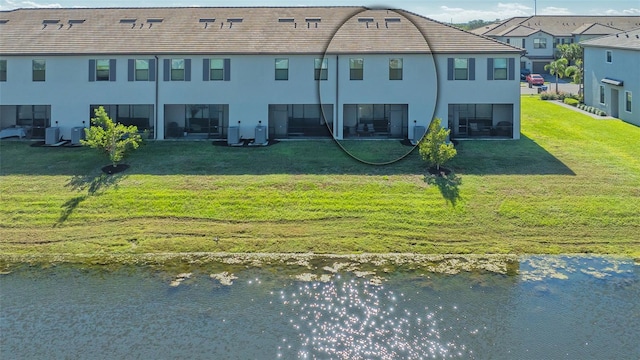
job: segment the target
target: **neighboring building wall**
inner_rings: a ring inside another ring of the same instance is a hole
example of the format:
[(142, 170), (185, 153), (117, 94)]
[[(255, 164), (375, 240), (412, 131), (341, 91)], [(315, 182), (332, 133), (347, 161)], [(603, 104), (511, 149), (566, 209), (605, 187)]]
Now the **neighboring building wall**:
[[(596, 107), (617, 118), (640, 126), (640, 80), (640, 68), (638, 64), (640, 57), (640, 51), (595, 47), (584, 47), (584, 65), (585, 77), (584, 100), (587, 105)], [(622, 87), (602, 82), (603, 78), (615, 79), (623, 82)], [(631, 111), (626, 110), (626, 93), (631, 93)], [(601, 103), (600, 90), (602, 86), (604, 91), (604, 103)], [(607, 51), (611, 51), (611, 62), (607, 63)]]

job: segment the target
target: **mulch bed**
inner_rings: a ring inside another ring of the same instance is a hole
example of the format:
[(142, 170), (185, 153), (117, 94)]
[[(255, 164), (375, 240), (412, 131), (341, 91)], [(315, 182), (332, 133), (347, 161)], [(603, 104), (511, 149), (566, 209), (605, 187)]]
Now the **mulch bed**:
[(449, 175), (452, 171), (453, 170), (444, 167), (440, 167), (439, 171), (436, 167), (430, 167), (428, 170), (429, 174), (433, 175), (442, 176), (443, 173), (445, 176)]
[(119, 164), (115, 166), (111, 165), (108, 165), (101, 168), (101, 170), (105, 173), (110, 175), (122, 172), (129, 168), (130, 166), (126, 164)]

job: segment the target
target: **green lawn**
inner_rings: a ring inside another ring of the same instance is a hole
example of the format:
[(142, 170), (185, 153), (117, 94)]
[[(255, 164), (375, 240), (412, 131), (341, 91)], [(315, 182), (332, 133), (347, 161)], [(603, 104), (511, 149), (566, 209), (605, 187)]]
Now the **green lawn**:
[(268, 147), (240, 148), (212, 146), (210, 142), (151, 142), (132, 154), (126, 161), (132, 167), (120, 176), (100, 176), (100, 167), (109, 162), (92, 149), (29, 147), (30, 142), (0, 141), (0, 254), (72, 253), (77, 254), (128, 254), (162, 252), (312, 252), (320, 253), (403, 252), (430, 253), (595, 253), (640, 256), (640, 128), (615, 120), (596, 120), (560, 106), (526, 96), (522, 98), (522, 139), (518, 141), (461, 141), (452, 165), (462, 184), (427, 184), (424, 180), (425, 165), (411, 148), (392, 141), (347, 142), (343, 144), (353, 155), (367, 162), (386, 162), (399, 158), (403, 159), (387, 166), (370, 166), (347, 155), (332, 141), (281, 142)]

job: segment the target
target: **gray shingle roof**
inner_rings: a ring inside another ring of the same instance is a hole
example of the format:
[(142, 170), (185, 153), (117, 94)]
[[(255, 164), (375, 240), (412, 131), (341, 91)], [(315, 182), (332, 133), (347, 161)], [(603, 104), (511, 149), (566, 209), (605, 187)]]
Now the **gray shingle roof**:
[(462, 53), (477, 52), (481, 53), (516, 52), (520, 49), (405, 11), (369, 10), (362, 7), (228, 7), (222, 8), (191, 7), (187, 8), (131, 8), (23, 9), (0, 12), (0, 55), (59, 54), (234, 54), (323, 53), (327, 48), (334, 53), (413, 53)]
[(489, 36), (497, 36), (506, 29), (519, 25), (523, 25), (538, 30), (544, 31), (554, 36), (563, 37), (569, 37), (583, 26), (597, 23), (613, 29), (606, 34), (609, 34), (621, 30), (630, 30), (640, 26), (640, 16), (569, 16), (547, 15), (540, 15), (524, 18), (523, 17), (511, 18), (499, 23), (478, 29), (473, 33)]
[(623, 29), (613, 28), (613, 27), (600, 24), (586, 24), (574, 30), (573, 33), (575, 35), (606, 35), (621, 31)]
[(587, 47), (593, 46), (594, 47), (601, 47), (632, 50), (640, 51), (640, 28), (628, 31), (616, 33), (616, 34), (596, 38), (580, 42), (580, 45)]

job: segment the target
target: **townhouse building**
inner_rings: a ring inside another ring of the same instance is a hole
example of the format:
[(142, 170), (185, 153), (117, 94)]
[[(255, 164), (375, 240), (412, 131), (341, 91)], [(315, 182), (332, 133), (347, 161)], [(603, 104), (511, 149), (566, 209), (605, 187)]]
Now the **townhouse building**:
[[(638, 98), (640, 94), (640, 37), (640, 27), (634, 30), (621, 32), (612, 35), (584, 41), (580, 43), (584, 50), (584, 101), (586, 105), (597, 107), (612, 116), (633, 124), (640, 126), (640, 102)], [(635, 102), (633, 99), (634, 93), (636, 97)]]
[(520, 61), (520, 69), (530, 69), (533, 73), (549, 73), (543, 67), (558, 58), (556, 51), (557, 45), (576, 43), (586, 40), (640, 27), (640, 16), (574, 16), (538, 15), (526, 17), (515, 17), (473, 30), (473, 33), (489, 37), (524, 49), (526, 53)]
[(94, 109), (103, 105), (113, 119), (148, 131), (152, 139), (254, 139), (259, 130), (267, 139), (332, 137), (336, 139), (407, 139), (417, 141), (433, 118), (439, 116), (457, 138), (520, 137), (520, 98), (518, 68), (522, 49), (405, 11), (356, 7), (241, 7), (215, 8), (187, 8), (123, 8), (19, 9), (0, 13), (0, 128), (24, 128), (31, 138), (44, 138), (47, 128), (57, 128), (61, 138), (66, 139), (89, 125)]

